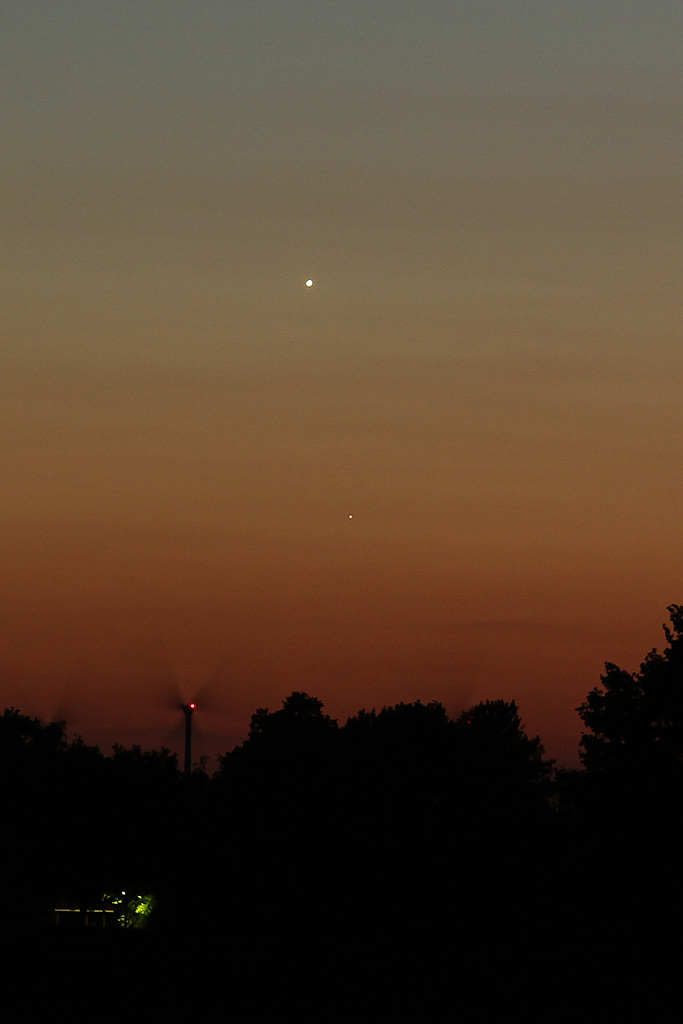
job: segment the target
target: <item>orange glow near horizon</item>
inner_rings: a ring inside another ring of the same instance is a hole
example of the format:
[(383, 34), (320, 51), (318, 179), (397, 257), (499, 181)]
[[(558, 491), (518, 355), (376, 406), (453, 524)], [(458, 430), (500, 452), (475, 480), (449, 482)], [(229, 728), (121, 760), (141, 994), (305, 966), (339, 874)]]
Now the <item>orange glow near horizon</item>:
[(3, 50), (9, 108), (2, 344), (3, 481), (0, 510), (4, 600), (0, 613), (3, 702), (45, 719), (62, 718), (89, 742), (183, 746), (177, 708), (189, 691), (198, 695), (196, 753), (220, 754), (242, 740), (257, 706), (277, 707), (292, 690), (307, 690), (336, 718), (399, 701), (441, 700), (452, 715), (483, 699), (516, 699), (525, 725), (563, 763), (576, 763), (580, 723), (575, 711), (609, 659), (635, 670), (649, 648), (662, 645), (667, 603), (680, 601), (681, 395), (679, 194), (681, 93), (669, 39), (680, 38), (683, 15), (674, 11), (628, 19), (586, 7), (561, 20), (548, 11), (542, 33), (528, 12), (494, 4), (495, 15), (428, 4), (415, 23), (415, 4), (371, 5), (344, 26), (322, 10), (314, 25), (297, 5), (272, 5), (271, 17), (207, 3), (168, 22), (163, 5), (151, 3), (145, 14), (96, 6), (82, 22), (69, 10), (36, 25), (15, 11)]

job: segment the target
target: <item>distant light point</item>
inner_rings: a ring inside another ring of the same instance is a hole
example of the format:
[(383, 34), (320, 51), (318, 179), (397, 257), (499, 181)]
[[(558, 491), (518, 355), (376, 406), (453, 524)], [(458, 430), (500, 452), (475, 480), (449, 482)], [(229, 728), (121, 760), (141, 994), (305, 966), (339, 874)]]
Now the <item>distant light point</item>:
[(307, 279), (305, 283), (307, 288), (309, 288), (313, 286), (313, 280), (311, 279)]
[(349, 514), (348, 516), (348, 520), (349, 518), (350, 520), (354, 518), (353, 514)]

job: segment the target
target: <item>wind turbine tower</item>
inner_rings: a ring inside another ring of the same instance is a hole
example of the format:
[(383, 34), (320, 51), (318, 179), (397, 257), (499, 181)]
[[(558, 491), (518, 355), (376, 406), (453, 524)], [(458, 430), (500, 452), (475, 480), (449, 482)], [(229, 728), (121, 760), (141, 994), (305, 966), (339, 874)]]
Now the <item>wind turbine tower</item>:
[(191, 731), (192, 715), (197, 705), (193, 702), (182, 705), (182, 710), (185, 716), (185, 745), (184, 768), (184, 772), (186, 779), (190, 776), (192, 768), (191, 749)]

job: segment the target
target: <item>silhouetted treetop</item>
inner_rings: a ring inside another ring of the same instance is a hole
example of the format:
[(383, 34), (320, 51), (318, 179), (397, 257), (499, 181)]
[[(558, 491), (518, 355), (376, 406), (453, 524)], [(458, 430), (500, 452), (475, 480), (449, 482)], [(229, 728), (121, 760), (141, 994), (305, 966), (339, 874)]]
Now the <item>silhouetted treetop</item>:
[(463, 712), (455, 723), (459, 745), (483, 767), (488, 766), (489, 770), (496, 771), (504, 766), (506, 771), (520, 769), (530, 780), (546, 778), (551, 771), (553, 762), (544, 758), (545, 752), (539, 736), (531, 738), (525, 733), (515, 701), (489, 700), (478, 704)]
[(668, 608), (671, 626), (663, 625), (667, 646), (661, 653), (654, 649), (647, 654), (637, 673), (630, 673), (611, 663), (606, 663), (600, 687), (594, 687), (577, 710), (588, 731), (583, 734), (581, 741), (583, 765), (590, 771), (633, 776), (642, 780), (645, 775), (667, 775), (683, 761), (683, 606), (671, 604)]
[(360, 710), (357, 715), (349, 719), (344, 727), (347, 733), (360, 735), (363, 731), (373, 733), (377, 739), (383, 736), (400, 743), (401, 738), (414, 742), (419, 736), (431, 736), (436, 732), (442, 732), (448, 725), (448, 716), (444, 707), (438, 701), (424, 704), (419, 700), (413, 703), (400, 703), (394, 706), (384, 706), (380, 712)]
[(482, 702), (463, 712), (455, 723), (457, 777), (461, 800), (469, 813), (483, 824), (502, 826), (503, 822), (517, 831), (524, 829), (530, 820), (536, 820), (547, 812), (553, 774), (553, 760), (544, 758), (545, 752), (539, 737), (526, 736), (515, 701), (494, 700)]
[(27, 762), (39, 763), (63, 753), (67, 746), (66, 737), (66, 727), (64, 722), (53, 722), (45, 725), (38, 719), (23, 715), (15, 708), (5, 709), (0, 719), (0, 758), (5, 765)]
[(414, 782), (428, 774), (434, 774), (439, 764), (443, 772), (453, 744), (453, 724), (449, 719), (444, 707), (438, 702), (424, 703), (417, 701), (382, 708), (380, 712), (361, 710), (347, 721), (341, 732), (346, 771), (361, 773), (361, 781), (366, 785), (383, 777), (387, 786), (395, 789), (401, 779), (404, 783), (410, 777)]
[(267, 709), (259, 708), (251, 718), (249, 740), (253, 740), (260, 736), (274, 737), (292, 735), (296, 732), (309, 733), (337, 726), (330, 717), (323, 714), (323, 702), (303, 692), (295, 691), (283, 701), (282, 709), (273, 713)]
[(292, 773), (307, 773), (327, 759), (338, 731), (337, 722), (323, 712), (324, 703), (304, 692), (295, 692), (285, 699), (280, 710), (271, 713), (267, 708), (260, 708), (252, 715), (249, 734), (243, 743), (220, 759), (219, 779), (246, 773), (253, 779), (259, 776), (271, 776), (279, 784)]

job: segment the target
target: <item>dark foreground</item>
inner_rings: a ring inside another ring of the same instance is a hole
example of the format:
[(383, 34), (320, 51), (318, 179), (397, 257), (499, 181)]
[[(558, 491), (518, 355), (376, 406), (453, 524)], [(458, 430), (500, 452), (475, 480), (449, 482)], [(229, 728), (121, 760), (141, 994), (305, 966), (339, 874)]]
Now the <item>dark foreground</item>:
[[(527, 899), (512, 896), (506, 908), (489, 906), (484, 895), (477, 910), (475, 894), (466, 892), (450, 904), (449, 918), (416, 912), (415, 899), (404, 917), (400, 900), (393, 909), (384, 905), (380, 921), (368, 909), (336, 907), (334, 897), (312, 917), (309, 907), (289, 903), (283, 916), (272, 913), (234, 931), (227, 920), (222, 932), (205, 924), (167, 932), (31, 927), (16, 929), (3, 965), (2, 1020), (7, 1024), (53, 1020), (106, 1023), (111, 1021), (190, 1022), (197, 1021), (266, 1022), (290, 1019), (335, 1024), (379, 1024), (385, 1022), (574, 1022), (673, 1021), (680, 1020), (680, 937), (662, 904), (645, 907), (604, 899), (590, 907), (583, 898), (544, 901), (538, 892)], [(662, 897), (653, 881), (653, 899)]]

